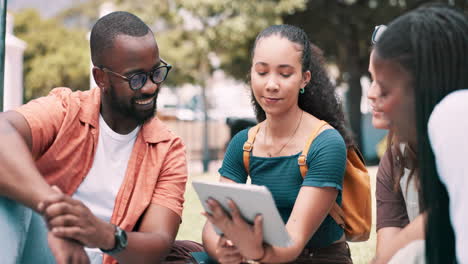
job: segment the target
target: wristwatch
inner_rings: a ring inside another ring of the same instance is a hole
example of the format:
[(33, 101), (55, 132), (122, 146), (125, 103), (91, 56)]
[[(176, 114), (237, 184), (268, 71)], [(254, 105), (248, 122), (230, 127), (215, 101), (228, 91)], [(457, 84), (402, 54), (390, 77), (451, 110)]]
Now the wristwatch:
[(126, 248), (128, 244), (127, 235), (125, 231), (118, 226), (117, 225), (113, 225), (115, 226), (115, 234), (114, 232), (115, 240), (115, 244), (113, 248), (105, 250), (106, 249), (101, 249), (102, 252), (107, 254), (110, 255), (114, 255), (120, 252)]

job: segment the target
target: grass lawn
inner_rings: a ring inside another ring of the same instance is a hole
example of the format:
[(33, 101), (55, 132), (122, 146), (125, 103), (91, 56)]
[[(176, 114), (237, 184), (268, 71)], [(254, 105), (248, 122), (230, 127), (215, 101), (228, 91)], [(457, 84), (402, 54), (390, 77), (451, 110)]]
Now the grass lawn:
[[(187, 190), (185, 196), (185, 206), (183, 214), (183, 221), (177, 237), (178, 240), (191, 240), (201, 242), (201, 231), (205, 221), (204, 217), (200, 214), (202, 211), (202, 206), (191, 184), (191, 180), (217, 181), (219, 175), (215, 174), (202, 174), (194, 175), (192, 174), (187, 185)], [(372, 202), (373, 208), (373, 225), (371, 233), (371, 238), (366, 242), (354, 243), (350, 243), (353, 262), (357, 264), (368, 263), (374, 255), (376, 239), (375, 224), (375, 199), (374, 195), (375, 191), (375, 179), (377, 167), (368, 167), (370, 173), (373, 198)]]

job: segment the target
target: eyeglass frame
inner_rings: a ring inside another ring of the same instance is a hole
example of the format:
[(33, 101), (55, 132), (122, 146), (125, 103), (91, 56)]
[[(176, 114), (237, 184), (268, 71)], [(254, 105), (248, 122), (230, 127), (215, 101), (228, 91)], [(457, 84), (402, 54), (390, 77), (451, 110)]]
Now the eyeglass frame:
[[(123, 79), (127, 81), (130, 89), (134, 91), (136, 91), (144, 87), (149, 78), (154, 84), (159, 84), (165, 81), (169, 73), (173, 66), (165, 61), (161, 58), (160, 61), (165, 65), (161, 65), (147, 72), (137, 72), (128, 77), (113, 71), (106, 67), (99, 67), (102, 71), (114, 74), (114, 75)], [(140, 88), (133, 88), (131, 84), (131, 79), (135, 76), (144, 73), (147, 79), (145, 81)], [(157, 70), (162, 68), (167, 68), (167, 71), (162, 81), (158, 82), (156, 82), (148, 75), (152, 75)]]
[[(375, 26), (371, 39), (372, 44), (374, 45), (376, 44), (378, 40), (385, 31), (387, 28), (387, 26), (385, 25), (377, 25), (379, 26)], [(380, 35), (379, 33), (380, 31)]]

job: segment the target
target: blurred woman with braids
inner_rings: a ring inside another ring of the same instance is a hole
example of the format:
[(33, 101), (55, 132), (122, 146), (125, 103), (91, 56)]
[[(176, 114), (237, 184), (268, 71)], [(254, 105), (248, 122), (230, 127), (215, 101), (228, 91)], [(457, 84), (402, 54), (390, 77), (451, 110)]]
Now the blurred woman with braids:
[[(252, 183), (267, 186), (271, 192), (293, 242), (292, 246), (285, 248), (264, 245), (261, 230), (262, 216), (257, 216), (253, 226), (243, 221), (235, 222), (224, 213), (216, 201), (212, 200), (208, 201), (213, 213), (207, 216), (208, 220), (203, 231), (203, 240), (205, 248), (212, 257), (222, 263), (239, 263), (245, 259), (271, 263), (352, 263), (348, 245), (345, 241), (343, 230), (327, 213), (335, 202), (341, 203), (341, 193), (346, 161), (346, 147), (354, 145), (346, 129), (342, 107), (335, 94), (335, 88), (329, 79), (317, 49), (312, 47), (304, 31), (294, 26), (286, 25), (275, 25), (267, 28), (258, 35), (253, 48), (250, 78), (253, 105), (260, 125), (250, 156), (249, 173), (243, 164), (243, 146), (252, 131), (247, 129), (240, 132), (231, 140), (220, 171), (220, 181), (225, 182), (245, 183), (250, 174)], [(306, 155), (309, 169), (303, 180), (299, 170), (298, 158), (313, 130), (318, 130), (318, 134)], [(213, 224), (223, 231), (224, 237), (218, 236), (214, 231)], [(234, 215), (238, 210), (232, 202), (230, 208)], [(325, 120), (329, 124), (321, 128), (321, 120)]]
[[(374, 61), (370, 59), (369, 70), (372, 80), (367, 96), (369, 100), (372, 111), (372, 123), (375, 128), (389, 130), (387, 137), (387, 148), (383, 156), (380, 161), (377, 174), (375, 195), (376, 199), (376, 228), (377, 232), (376, 255), (380, 263), (385, 263), (401, 248), (412, 241), (424, 239), (424, 230), (423, 228), (424, 216), (420, 214), (419, 205), (420, 188), (418, 176), (417, 159), (413, 146), (406, 142), (399, 140), (395, 131), (391, 129), (389, 120), (379, 108), (378, 104), (378, 100), (382, 93), (380, 85), (373, 77), (375, 73), (375, 68)], [(387, 26), (381, 25), (375, 28), (372, 40), (373, 45), (385, 30)], [(376, 55), (373, 49), (371, 53), (371, 59)]]
[[(419, 181), (421, 192), (421, 210), (425, 212), (424, 219), (421, 224), (425, 230), (425, 254), (427, 263), (468, 263), (468, 231), (463, 227), (468, 218), (468, 170), (466, 166), (468, 159), (468, 142), (466, 134), (468, 129), (468, 30), (468, 19), (463, 13), (444, 5), (438, 4), (424, 6), (408, 13), (391, 22), (386, 30), (376, 42), (371, 59), (374, 81), (380, 84), (381, 92), (377, 101), (378, 108), (385, 116), (400, 139), (417, 149), (417, 162), (419, 166)], [(403, 250), (394, 257), (405, 255)]]

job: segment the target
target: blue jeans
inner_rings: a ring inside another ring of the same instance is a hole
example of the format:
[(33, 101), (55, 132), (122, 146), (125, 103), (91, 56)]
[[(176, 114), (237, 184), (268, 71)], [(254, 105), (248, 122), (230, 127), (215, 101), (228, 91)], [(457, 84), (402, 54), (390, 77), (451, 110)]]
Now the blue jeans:
[(33, 263), (44, 264), (55, 263), (55, 260), (48, 246), (47, 237), (47, 229), (42, 217), (31, 209), (26, 207), (21, 204), (7, 198), (0, 196), (0, 263), (5, 264), (28, 264)]
[[(0, 196), (0, 264), (55, 264), (56, 262), (48, 245), (47, 236), (48, 230), (42, 217), (31, 209), (26, 207), (21, 204), (9, 199)], [(170, 259), (175, 260), (172, 263), (192, 263), (190, 252), (204, 251), (202, 245), (192, 241), (176, 241), (165, 263), (170, 263)], [(97, 263), (102, 263), (102, 253), (86, 251), (92, 264)]]

